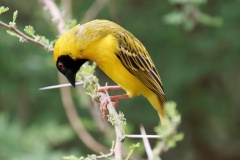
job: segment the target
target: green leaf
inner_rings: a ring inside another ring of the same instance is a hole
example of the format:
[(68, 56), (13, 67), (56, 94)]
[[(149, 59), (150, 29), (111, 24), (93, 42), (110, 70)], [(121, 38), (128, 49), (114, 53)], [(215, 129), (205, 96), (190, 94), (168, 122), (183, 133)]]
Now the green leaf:
[(13, 22), (15, 22), (18, 14), (18, 10), (16, 10), (13, 15)]
[(25, 26), (24, 30), (26, 34), (30, 35), (32, 37), (37, 41), (39, 41), (46, 45), (47, 47), (44, 49), (51, 50), (53, 47), (53, 41), (51, 41), (45, 37), (40, 35), (35, 35), (35, 31), (33, 27), (34, 26), (29, 25), (27, 26)]
[(97, 156), (94, 154), (90, 155), (89, 154), (87, 158), (84, 159), (89, 160), (97, 160)]
[(62, 158), (65, 160), (84, 160), (86, 158), (82, 157), (78, 158), (72, 155), (70, 156), (66, 156)]
[(116, 122), (113, 114), (109, 114), (108, 116), (107, 114), (108, 121), (114, 126), (118, 124)]
[(190, 4), (199, 5), (203, 4), (207, 2), (207, 0), (170, 0), (168, 1), (172, 4)]
[(22, 42), (26, 42), (28, 41), (14, 32), (8, 30), (6, 31), (9, 35), (19, 38), (19, 41)]
[(184, 134), (183, 133), (179, 133), (175, 135), (172, 136), (174, 137), (169, 138), (167, 142), (168, 149), (169, 148), (174, 148), (175, 147), (177, 142), (182, 141), (184, 137)]
[(164, 21), (166, 24), (177, 25), (175, 26), (183, 24), (184, 20), (184, 14), (180, 12), (172, 11), (174, 12), (171, 12), (165, 15), (163, 21), (164, 19)]
[(133, 153), (135, 149), (140, 147), (140, 143), (135, 143), (137, 144), (133, 144), (129, 147), (129, 151), (128, 155), (125, 160), (128, 160)]
[(181, 131), (181, 133), (178, 133), (177, 136), (176, 134), (174, 138), (175, 140), (176, 141), (182, 141), (184, 137), (184, 135)]
[(3, 13), (8, 11), (10, 9), (7, 7), (1, 6), (0, 9), (0, 15)]
[(166, 114), (170, 117), (177, 115), (177, 113), (176, 106), (177, 106), (175, 102), (171, 101), (170, 101), (165, 104), (165, 108)]
[(217, 27), (222, 26), (223, 22), (222, 18), (218, 17), (212, 17), (206, 14), (202, 13), (200, 13), (199, 18), (200, 19), (198, 19), (200, 23), (211, 26)]
[(34, 37), (35, 37), (34, 33), (35, 35), (35, 31), (33, 27), (29, 25), (27, 27), (26, 25), (24, 29), (25, 33), (26, 33), (31, 36)]
[(119, 119), (120, 117), (122, 127), (125, 128), (127, 126), (126, 119), (124, 116), (123, 112), (119, 111)]
[(18, 13), (17, 9), (13, 14), (13, 21), (8, 23), (10, 24), (9, 25), (14, 28), (16, 28), (16, 20)]
[(6, 31), (9, 35), (14, 36), (19, 38), (20, 36), (14, 32), (12, 31), (6, 30), (8, 31)]
[(67, 21), (64, 27), (64, 29), (68, 30), (77, 25), (77, 20), (76, 19), (72, 19), (72, 20)]

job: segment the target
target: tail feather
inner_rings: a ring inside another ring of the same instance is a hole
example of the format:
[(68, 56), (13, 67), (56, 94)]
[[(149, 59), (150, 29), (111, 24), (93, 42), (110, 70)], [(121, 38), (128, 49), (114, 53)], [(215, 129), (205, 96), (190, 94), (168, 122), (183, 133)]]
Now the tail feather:
[(147, 97), (147, 98), (153, 107), (157, 110), (161, 125), (164, 126), (169, 124), (169, 120), (164, 110), (164, 104), (163, 102), (159, 100), (158, 96), (156, 94), (152, 94), (152, 95)]
[(158, 112), (159, 118), (160, 118), (160, 122), (162, 126), (165, 126), (169, 124), (169, 120), (165, 113), (164, 114), (163, 116), (162, 114)]

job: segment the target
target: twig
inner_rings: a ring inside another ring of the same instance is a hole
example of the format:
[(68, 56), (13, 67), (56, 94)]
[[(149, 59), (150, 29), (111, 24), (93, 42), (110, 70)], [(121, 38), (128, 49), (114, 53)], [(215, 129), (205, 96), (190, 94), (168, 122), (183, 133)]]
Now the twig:
[(91, 116), (96, 123), (100, 132), (105, 135), (110, 133), (111, 132), (109, 126), (108, 122), (105, 120), (103, 120), (103, 118), (101, 114), (100, 113), (99, 104), (97, 104), (95, 99), (94, 98), (90, 99), (89, 100), (89, 95), (86, 95), (86, 91), (85, 91), (82, 86), (81, 89), (79, 86), (79, 89), (77, 91), (79, 96), (83, 99), (85, 100), (80, 102), (82, 103), (81, 104), (86, 107), (91, 115)]
[[(105, 119), (104, 121), (103, 118), (101, 114), (100, 113), (99, 102), (97, 102), (95, 96), (92, 95), (91, 97), (91, 101), (89, 98), (88, 100), (85, 104), (85, 105), (89, 111), (89, 112), (91, 115), (91, 116), (95, 121), (99, 129), (104, 135), (109, 134), (110, 130), (108, 123)], [(84, 96), (89, 96), (87, 95), (86, 95), (86, 91), (82, 89), (81, 90), (79, 89), (78, 91), (80, 96), (82, 95), (80, 94), (85, 94)], [(84, 82), (88, 82), (89, 81), (89, 77), (87, 76), (83, 76), (83, 78)], [(101, 87), (99, 86), (101, 85), (97, 84), (98, 87), (97, 88)], [(94, 104), (94, 108), (93, 106)]]
[(111, 157), (115, 154), (114, 153), (112, 150), (110, 153), (98, 156), (95, 158), (99, 159)]
[(95, 0), (95, 1), (91, 6), (86, 12), (84, 16), (83, 17), (82, 23), (83, 22), (84, 22), (94, 19), (99, 13), (102, 9), (107, 3), (109, 0)]
[(121, 124), (121, 121), (117, 112), (116, 113), (116, 109), (114, 108), (109, 95), (107, 91), (106, 90), (106, 94), (109, 104), (107, 106), (108, 110), (110, 114), (111, 116), (111, 114), (113, 115), (116, 122), (116, 125), (114, 126), (117, 126), (119, 131), (120, 131), (119, 136), (121, 136), (121, 137), (125, 135), (124, 130)]
[[(72, 96), (70, 89), (71, 88), (62, 88), (61, 90), (62, 100), (66, 113), (71, 125), (76, 133), (77, 133), (78, 138), (89, 148), (94, 151), (94, 152), (99, 153), (99, 151), (102, 151), (103, 153), (107, 153), (109, 150), (105, 147), (96, 141), (89, 133), (85, 128), (82, 122), (80, 117), (77, 113), (77, 111), (73, 101)], [(61, 74), (60, 76), (62, 76)]]
[(153, 152), (149, 142), (147, 138), (146, 136), (145, 138), (146, 132), (143, 126), (144, 125), (140, 125), (140, 129), (141, 135), (143, 135), (145, 136), (141, 139), (143, 139), (143, 143), (147, 154), (148, 155), (148, 159), (151, 160), (153, 160)]
[(38, 40), (32, 38), (28, 36), (16, 28), (9, 25), (1, 21), (0, 20), (0, 25), (8, 29), (9, 30), (13, 31), (15, 33), (26, 40), (26, 41), (31, 42), (40, 46), (47, 49), (48, 51), (52, 52), (53, 50), (53, 48), (45, 44)]
[[(63, 84), (56, 85), (45, 87), (39, 88), (39, 90), (44, 90), (53, 89), (65, 87), (68, 87), (73, 86), (69, 83), (67, 83)], [(78, 86), (76, 85), (81, 85), (84, 83), (82, 82), (76, 82), (75, 85)]]
[(154, 138), (155, 139), (162, 138), (162, 136), (158, 135), (125, 135), (126, 138)]
[(103, 154), (95, 157), (98, 159), (112, 157), (114, 154), (114, 150), (113, 149), (115, 145), (115, 141), (113, 141), (112, 144), (112, 146), (110, 150), (110, 153), (107, 154)]
[(61, 0), (61, 3), (63, 8), (61, 9), (63, 9), (65, 14), (64, 15), (65, 19), (69, 20), (72, 19), (72, 0)]
[(57, 22), (57, 27), (58, 31), (60, 34), (64, 32), (65, 31), (64, 27), (65, 23), (65, 20), (64, 20), (62, 15), (60, 11), (53, 0), (42, 0), (42, 2), (45, 6), (48, 11), (50, 12), (51, 16), (53, 19), (53, 20)]
[(99, 100), (102, 101), (105, 97), (109, 98), (108, 100), (109, 102), (107, 106), (109, 113), (109, 114), (114, 116), (115, 120), (118, 123), (115, 125), (114, 126), (116, 137), (116, 139), (114, 148), (114, 152), (115, 160), (121, 160), (122, 158), (122, 142), (123, 144), (122, 140), (124, 133), (123, 129), (120, 122), (121, 121), (114, 107), (113, 106), (111, 101), (110, 100), (109, 95), (106, 94), (102, 92), (100, 92), (99, 95), (101, 96)]

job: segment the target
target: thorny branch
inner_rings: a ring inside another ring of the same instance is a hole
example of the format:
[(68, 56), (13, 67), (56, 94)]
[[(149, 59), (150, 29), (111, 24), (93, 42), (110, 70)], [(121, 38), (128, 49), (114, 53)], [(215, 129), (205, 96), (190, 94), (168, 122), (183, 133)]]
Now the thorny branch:
[(8, 29), (9, 30), (13, 31), (15, 33), (21, 37), (25, 40), (29, 42), (31, 42), (40, 46), (41, 47), (46, 48), (48, 51), (53, 52), (53, 48), (52, 48), (49, 46), (45, 44), (38, 40), (32, 38), (22, 32), (15, 27), (13, 27), (1, 21), (0, 22), (0, 26), (2, 26)]
[(47, 9), (51, 15), (53, 21), (55, 21), (57, 25), (56, 24), (59, 33), (62, 34), (65, 30), (64, 28), (65, 22), (64, 18), (57, 6), (55, 2), (52, 0), (42, 0), (43, 5), (44, 3), (45, 9)]
[[(109, 104), (108, 102), (107, 108), (109, 112), (109, 115), (113, 115), (115, 119), (116, 123), (116, 125), (114, 125), (115, 132), (116, 136), (115, 145), (113, 150), (113, 154), (114, 154), (116, 160), (121, 160), (122, 158), (122, 142), (123, 144), (122, 136), (124, 136), (124, 132), (121, 124), (120, 123), (121, 120), (120, 119), (115, 109), (112, 104), (112, 102), (108, 98)], [(100, 92), (99, 95), (101, 96), (99, 100), (102, 101), (105, 97), (109, 98), (109, 94), (108, 96), (107, 92), (106, 94), (102, 92)]]
[[(88, 133), (84, 127), (78, 114), (75, 108), (76, 108), (73, 101), (72, 96), (72, 92), (71, 94), (70, 88), (61, 88), (60, 90), (61, 94), (61, 98), (69, 120), (73, 128), (77, 134), (80, 140), (81, 139), (84, 143), (85, 145), (95, 152), (99, 152), (100, 149), (102, 152), (106, 152), (109, 150), (99, 143)], [(65, 30), (64, 31), (64, 26), (65, 22), (63, 17), (60, 11), (56, 5), (54, 1), (50, 0), (42, 0), (42, 2), (45, 6), (51, 15), (54, 20), (56, 20), (57, 24), (56, 23), (57, 27), (59, 33), (63, 33)], [(64, 77), (60, 74), (58, 74), (59, 78), (59, 83), (61, 84), (66, 82), (65, 77)]]
[(83, 22), (84, 22), (94, 19), (102, 9), (108, 2), (110, 0), (95, 0), (95, 1), (86, 12), (84, 16), (83, 17), (82, 23)]

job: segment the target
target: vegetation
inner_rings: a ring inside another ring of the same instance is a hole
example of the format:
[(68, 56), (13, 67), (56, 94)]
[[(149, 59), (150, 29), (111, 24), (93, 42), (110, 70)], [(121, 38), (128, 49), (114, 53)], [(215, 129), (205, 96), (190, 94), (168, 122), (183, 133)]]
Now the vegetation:
[[(240, 57), (238, 37), (240, 37), (239, 27), (238, 1), (234, 1), (180, 0), (159, 1), (131, 0), (115, 1), (99, 0), (96, 9), (93, 4), (97, 2), (84, 0), (74, 1), (67, 1), (77, 22), (81, 23), (92, 18), (105, 19), (115, 21), (138, 37), (146, 47), (160, 73), (168, 99), (176, 101), (183, 121), (179, 130), (184, 133), (184, 140), (175, 146), (174, 142), (183, 139), (183, 134), (176, 134), (173, 141), (169, 141), (168, 146), (175, 148), (161, 155), (161, 159), (205, 159), (236, 160), (240, 158), (238, 137), (240, 129), (238, 124), (240, 120), (238, 115), (239, 101), (239, 61)], [(72, 159), (90, 154), (96, 154), (86, 146), (83, 141), (79, 139), (79, 135), (69, 121), (68, 113), (62, 105), (61, 96), (58, 89), (39, 92), (38, 88), (58, 84), (57, 72), (51, 56), (46, 50), (31, 43), (19, 43), (16, 38), (6, 33), (6, 29), (0, 27), (0, 44), (1, 52), (0, 65), (1, 69), (0, 88), (0, 159), (10, 160), (15, 159), (63, 159)], [(54, 40), (59, 33), (52, 22), (50, 14), (44, 10), (44, 6), (36, 1), (14, 1), (1, 0), (0, 6), (6, 6), (10, 9), (0, 8), (0, 22), (12, 22), (9, 26), (16, 27), (21, 31), (25, 30), (30, 37), (50, 46), (54, 43), (46, 39)], [(83, 89), (71, 89), (81, 121), (89, 133), (100, 143), (110, 149), (115, 138), (113, 129), (105, 124)], [(140, 134), (139, 123), (144, 125), (147, 135), (157, 134), (163, 135), (161, 128), (153, 130), (158, 123), (157, 114), (143, 97), (138, 97), (133, 99), (121, 101), (117, 110), (123, 112), (127, 122), (125, 133), (134, 134)], [(141, 140), (127, 138), (124, 143), (127, 148), (126, 157), (134, 150), (132, 158), (138, 159), (147, 157), (144, 146)], [(103, 86), (107, 83), (114, 84), (98, 69), (95, 74), (99, 79), (99, 83)], [(156, 140), (150, 139), (151, 146), (156, 145)], [(99, 14), (90, 14), (91, 8)], [(68, 11), (68, 8), (62, 8), (62, 11)], [(34, 30), (30, 27), (23, 27), (29, 25), (33, 26)], [(91, 95), (91, 87), (87, 92)], [(16, 19), (16, 9), (19, 13)], [(114, 91), (108, 94), (118, 94)], [(44, 47), (51, 51), (51, 47)], [(43, 36), (37, 37), (36, 33)], [(170, 104), (175, 107), (175, 102)], [(59, 1), (55, 2), (60, 5)]]

